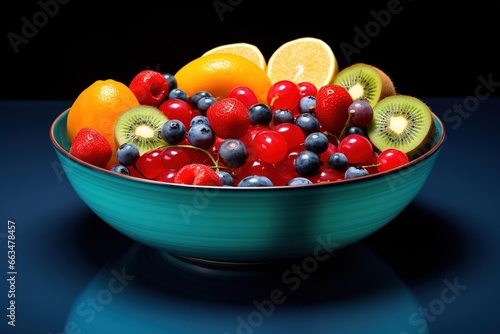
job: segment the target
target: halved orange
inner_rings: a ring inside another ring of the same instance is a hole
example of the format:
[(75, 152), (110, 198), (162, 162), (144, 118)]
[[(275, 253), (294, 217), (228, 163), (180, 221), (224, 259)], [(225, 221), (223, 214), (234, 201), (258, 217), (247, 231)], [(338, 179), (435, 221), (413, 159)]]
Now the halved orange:
[(320, 87), (331, 83), (333, 79), (339, 70), (337, 61), (332, 49), (326, 42), (320, 39), (311, 37), (304, 37), (289, 41), (280, 46), (271, 56), (267, 64), (267, 73), (273, 84), (282, 80), (289, 80), (296, 83), (305, 82), (309, 82), (315, 85), (319, 89)]
[(266, 60), (262, 53), (258, 47), (252, 44), (241, 42), (243, 43), (236, 43), (221, 45), (213, 48), (205, 52), (203, 55), (207, 55), (216, 54), (226, 53), (235, 54), (246, 58), (258, 65), (258, 66), (264, 70), (266, 70), (267, 65)]

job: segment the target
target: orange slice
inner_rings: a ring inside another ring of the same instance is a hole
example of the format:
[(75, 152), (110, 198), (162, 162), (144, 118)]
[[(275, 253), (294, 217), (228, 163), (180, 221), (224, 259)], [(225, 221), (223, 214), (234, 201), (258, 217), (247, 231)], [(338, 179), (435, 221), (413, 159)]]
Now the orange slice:
[(309, 37), (304, 37), (289, 41), (280, 46), (271, 56), (267, 64), (267, 73), (272, 82), (275, 83), (281, 80), (289, 80), (296, 83), (305, 82), (309, 82), (315, 85), (318, 89), (322, 86), (329, 84), (338, 72), (338, 63), (331, 47), (321, 39)]
[(262, 53), (258, 47), (252, 44), (246, 43), (233, 43), (219, 46), (209, 50), (204, 53), (203, 55), (219, 54), (223, 53), (227, 53), (234, 54), (244, 57), (258, 65), (258, 66), (264, 70), (266, 70), (266, 60)]

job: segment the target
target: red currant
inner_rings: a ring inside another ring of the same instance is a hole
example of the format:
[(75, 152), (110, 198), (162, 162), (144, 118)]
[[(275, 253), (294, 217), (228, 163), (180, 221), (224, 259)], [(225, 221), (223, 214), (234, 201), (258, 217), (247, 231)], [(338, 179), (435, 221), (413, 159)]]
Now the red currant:
[(398, 149), (393, 148), (389, 148), (380, 153), (377, 159), (378, 171), (381, 172), (393, 169), (401, 166), (409, 162), (408, 155), (404, 152)]
[(301, 94), (299, 86), (295, 83), (291, 81), (287, 80), (282, 80), (273, 84), (269, 89), (267, 97), (267, 101), (272, 110), (283, 109), (294, 110), (297, 106), (301, 98)]
[(373, 146), (368, 138), (358, 134), (350, 134), (342, 139), (338, 146), (338, 151), (344, 154), (347, 158), (349, 163), (353, 164), (365, 162), (371, 159), (373, 155)]

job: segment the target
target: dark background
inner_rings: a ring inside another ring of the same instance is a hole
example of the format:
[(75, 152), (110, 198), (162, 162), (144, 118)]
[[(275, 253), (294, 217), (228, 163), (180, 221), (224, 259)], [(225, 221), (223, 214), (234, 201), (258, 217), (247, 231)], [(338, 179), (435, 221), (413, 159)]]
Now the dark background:
[[(399, 92), (419, 96), (474, 96), (480, 77), (500, 82), (497, 60), (498, 23), (495, 11), (482, 0), (464, 6), (427, 1), (395, 0), (372, 1), (368, 4), (352, 1), (323, 2), (310, 0), (297, 4), (287, 1), (214, 0), (197, 2), (189, 1), (142, 1), (127, 3), (122, 1), (26, 0), (17, 2), (9, 2), (9, 10), (3, 9), (0, 21), (2, 32), (2, 58), (0, 99), (55, 99), (74, 100), (79, 92), (96, 80), (111, 78), (127, 83), (140, 70), (147, 68), (174, 73), (186, 63), (213, 47), (226, 43), (245, 42), (257, 45), (267, 59), (282, 44), (292, 39), (307, 36), (321, 38), (331, 46), (341, 68), (356, 62), (367, 62), (380, 67), (392, 77)], [(34, 24), (35, 30), (29, 30), (28, 23)], [(14, 43), (12, 37), (25, 39)], [(386, 20), (377, 22), (376, 15)], [(349, 47), (353, 48), (350, 54), (345, 51)]]

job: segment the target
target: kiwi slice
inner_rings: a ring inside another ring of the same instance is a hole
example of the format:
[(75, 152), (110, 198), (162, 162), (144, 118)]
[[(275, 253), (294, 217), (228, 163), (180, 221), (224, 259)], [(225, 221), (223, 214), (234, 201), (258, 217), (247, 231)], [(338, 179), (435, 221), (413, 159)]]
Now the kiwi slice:
[(421, 100), (415, 97), (404, 95), (392, 95), (381, 100), (373, 107), (373, 119), (369, 124), (367, 130), (367, 134), (372, 143), (378, 150), (382, 151), (389, 148), (396, 148), (406, 153), (411, 161), (412, 160), (428, 151), (432, 145), (435, 126), (432, 113), (428, 106)]
[(388, 96), (395, 95), (396, 91), (393, 82), (387, 74), (377, 67), (364, 63), (357, 63), (345, 68), (338, 73), (333, 80), (333, 84), (340, 85), (347, 89), (354, 100), (365, 100), (373, 106), (380, 100)]
[(139, 148), (140, 154), (142, 154), (150, 150), (167, 145), (161, 135), (161, 128), (168, 120), (167, 116), (163, 114), (160, 110), (155, 107), (146, 105), (140, 105), (131, 108), (123, 112), (118, 118), (115, 124), (114, 133), (117, 146), (119, 146), (125, 143), (133, 143)]

